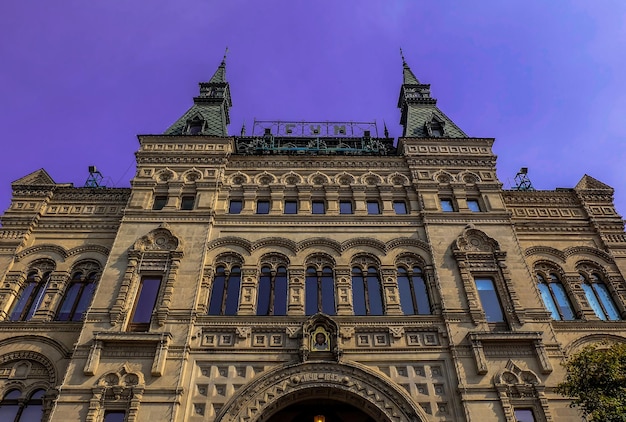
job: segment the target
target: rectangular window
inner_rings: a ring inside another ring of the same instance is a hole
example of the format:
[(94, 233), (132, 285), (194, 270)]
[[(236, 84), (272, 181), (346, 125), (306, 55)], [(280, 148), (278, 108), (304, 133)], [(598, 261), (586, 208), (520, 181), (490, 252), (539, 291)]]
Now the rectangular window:
[(149, 276), (141, 278), (138, 294), (132, 314), (130, 331), (146, 331), (148, 330), (154, 308), (155, 307), (161, 283), (161, 277)]
[(499, 298), (493, 280), (489, 278), (476, 278), (475, 281), (481, 303), (486, 316), (487, 322), (504, 322), (504, 318)]
[(481, 209), (478, 200), (472, 199), (468, 199), (467, 202), (468, 208), (473, 212), (481, 212)]
[(353, 214), (353, 206), (352, 201), (348, 201), (344, 200), (340, 202), (340, 214)]
[(125, 411), (121, 410), (108, 410), (110, 411), (105, 411), (104, 418), (104, 422), (124, 422), (126, 414)]
[(242, 201), (238, 200), (231, 200), (229, 204), (229, 213), (232, 214), (240, 214), (242, 209)]
[(166, 204), (167, 200), (167, 196), (156, 196), (154, 199), (152, 210), (159, 210), (163, 209)]
[(297, 214), (298, 210), (298, 201), (289, 200), (284, 202), (284, 214)]
[(396, 214), (407, 214), (407, 207), (405, 202), (403, 201), (394, 201), (393, 203), (393, 207)]
[(194, 208), (195, 200), (195, 196), (189, 195), (185, 196), (183, 196), (181, 200), (181, 204), (180, 209), (183, 210), (191, 210)]
[(312, 214), (325, 214), (325, 201), (316, 200), (312, 202), (312, 206), (311, 211), (312, 209)]
[(266, 200), (260, 200), (258, 201), (257, 202), (257, 206), (256, 213), (259, 214), (269, 214), (270, 208), (270, 202)]
[(376, 201), (367, 201), (367, 208), (368, 214), (380, 214), (380, 206), (378, 202)]
[(534, 414), (533, 413), (531, 409), (514, 409), (514, 414), (516, 422), (535, 422)]
[(454, 209), (453, 203), (451, 199), (440, 199), (440, 203), (442, 211), (447, 212), (452, 212), (456, 211)]

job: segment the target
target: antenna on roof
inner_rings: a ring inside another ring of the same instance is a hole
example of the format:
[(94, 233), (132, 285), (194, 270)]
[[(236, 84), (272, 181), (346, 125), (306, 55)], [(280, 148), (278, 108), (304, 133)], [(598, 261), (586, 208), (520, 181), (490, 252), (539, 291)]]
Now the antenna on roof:
[(84, 187), (88, 187), (95, 188), (104, 187), (103, 183), (102, 185), (103, 175), (97, 170), (96, 166), (89, 166), (88, 169), (89, 173), (90, 173), (88, 178), (86, 182), (85, 183)]
[(528, 167), (522, 167), (515, 177), (515, 181), (516, 185), (511, 189), (521, 191), (533, 191), (535, 190), (528, 176)]

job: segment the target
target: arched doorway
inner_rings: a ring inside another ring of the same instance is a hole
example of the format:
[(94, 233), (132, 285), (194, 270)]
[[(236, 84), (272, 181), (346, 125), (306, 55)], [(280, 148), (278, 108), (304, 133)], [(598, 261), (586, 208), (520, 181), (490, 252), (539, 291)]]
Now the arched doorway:
[(344, 401), (328, 398), (309, 398), (290, 404), (270, 415), (265, 415), (259, 419), (259, 422), (383, 422), (373, 417), (355, 405)]
[(307, 361), (303, 363), (293, 364), (277, 368), (254, 380), (240, 390), (225, 405), (215, 418), (215, 422), (238, 422), (245, 419), (251, 422), (317, 422), (315, 416), (324, 416), (323, 422), (422, 422), (428, 420), (427, 415), (410, 397), (404, 390), (365, 366), (352, 362)]

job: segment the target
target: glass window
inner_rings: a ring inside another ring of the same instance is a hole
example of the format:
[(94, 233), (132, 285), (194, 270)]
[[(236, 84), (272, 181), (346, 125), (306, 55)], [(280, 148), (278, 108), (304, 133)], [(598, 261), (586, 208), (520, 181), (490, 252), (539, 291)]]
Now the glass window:
[(621, 318), (619, 311), (612, 298), (609, 290), (602, 280), (599, 275), (595, 274), (588, 275), (580, 273), (581, 285), (589, 303), (597, 317), (602, 320), (620, 320)]
[(56, 316), (56, 320), (61, 321), (81, 321), (91, 301), (95, 287), (95, 283), (98, 277), (97, 273), (93, 272), (85, 277), (83, 273), (77, 271), (72, 278), (66, 291)]
[(546, 308), (551, 314), (552, 318), (556, 320), (575, 320), (575, 314), (564, 287), (556, 274), (550, 274), (548, 283), (542, 275), (538, 274), (537, 276), (538, 282), (538, 287), (540, 291), (542, 299)]
[(473, 212), (481, 212), (481, 209), (478, 200), (472, 199), (468, 199), (467, 202), (468, 208)]
[(160, 210), (164, 208), (167, 202), (167, 196), (156, 196), (154, 199), (152, 210)]
[(405, 315), (430, 314), (431, 312), (429, 299), (421, 268), (415, 266), (409, 271), (402, 267), (398, 267), (397, 272), (397, 277), (402, 309)]
[(19, 390), (14, 389), (6, 393), (0, 404), (0, 420), (10, 422), (30, 422), (41, 421), (43, 417), (43, 398), (45, 394), (45, 390), (42, 389), (36, 390), (32, 393), (29, 399), (21, 403), (21, 394)]
[(353, 267), (352, 274), (353, 305), (355, 315), (383, 315), (384, 312), (381, 285), (377, 269), (374, 267), (369, 267), (365, 275), (360, 267)]
[(376, 201), (367, 201), (367, 208), (368, 214), (380, 214), (380, 207), (378, 202)]
[(183, 196), (181, 200), (181, 205), (180, 209), (183, 210), (191, 210), (194, 208), (195, 200), (195, 196), (189, 195), (185, 196)]
[(476, 278), (475, 281), (481, 303), (486, 315), (487, 322), (504, 322), (504, 318), (501, 305), (499, 299), (493, 280), (486, 278)]
[(141, 279), (139, 290), (131, 318), (131, 330), (144, 331), (148, 330), (154, 308), (156, 304), (158, 294), (160, 289), (161, 281), (161, 277), (147, 276)]
[(50, 276), (50, 272), (44, 273), (43, 277), (38, 281), (36, 272), (31, 272), (27, 278), (20, 294), (10, 314), (9, 320), (14, 321), (27, 321), (31, 319), (38, 308), (44, 293), (48, 281)]
[(340, 214), (353, 214), (353, 205), (352, 201), (342, 200), (339, 205), (340, 207)]
[(240, 214), (242, 209), (242, 201), (238, 200), (231, 200), (229, 204), (229, 213), (232, 214)]
[(531, 409), (514, 409), (514, 414), (516, 422), (535, 422), (535, 420), (534, 415)]
[(305, 280), (305, 292), (306, 296), (305, 311), (306, 315), (312, 315), (319, 312), (322, 312), (328, 315), (336, 315), (335, 302), (335, 284), (333, 270), (329, 267), (324, 267), (321, 271), (317, 271), (315, 267), (308, 267)]
[(209, 315), (236, 315), (238, 309), (239, 295), (241, 276), (240, 268), (236, 266), (227, 273), (224, 266), (218, 266), (213, 281), (209, 306)]
[(403, 201), (394, 201), (393, 203), (393, 207), (396, 214), (407, 214), (407, 207), (405, 202)]
[(270, 202), (266, 200), (260, 200), (258, 201), (257, 202), (257, 206), (256, 213), (259, 214), (268, 214), (270, 210)]
[(125, 420), (125, 415), (126, 417), (125, 411), (119, 410), (108, 410), (110, 411), (105, 411), (104, 422), (124, 422)]
[(257, 308), (257, 315), (286, 315), (287, 279), (287, 269), (283, 266), (278, 267), (276, 271), (272, 271), (269, 266), (262, 267), (259, 279), (259, 284)]
[(188, 133), (191, 135), (200, 134), (202, 131), (203, 125), (203, 121), (199, 120), (194, 120), (189, 123)]
[(325, 201), (316, 200), (312, 202), (312, 214), (325, 214)]
[(289, 200), (284, 202), (284, 214), (297, 214), (298, 210), (298, 202), (293, 200)]
[(454, 210), (453, 203), (451, 199), (441, 199), (440, 202), (441, 207), (442, 211), (447, 212), (453, 212)]

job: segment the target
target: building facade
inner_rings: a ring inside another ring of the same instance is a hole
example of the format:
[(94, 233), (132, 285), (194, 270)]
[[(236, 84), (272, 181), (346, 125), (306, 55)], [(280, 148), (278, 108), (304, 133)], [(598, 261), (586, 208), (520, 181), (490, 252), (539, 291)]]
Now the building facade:
[(371, 123), (313, 122), (255, 122), (250, 134), (228, 135), (230, 93), (223, 61), (209, 82), (203, 82), (191, 108), (162, 135), (140, 135), (136, 174), (129, 188), (81, 187), (57, 183), (42, 169), (13, 182), (12, 204), (2, 217), (0, 245), (0, 421), (159, 421), (280, 422), (574, 421), (583, 419), (553, 388), (564, 378), (563, 359), (590, 343), (626, 341), (626, 238), (622, 219), (614, 209), (612, 188), (585, 174), (575, 188), (550, 191), (504, 190), (496, 175), (493, 139), (469, 137), (438, 108), (429, 86), (418, 81), (405, 62), (399, 100), (403, 136), (395, 141)]

